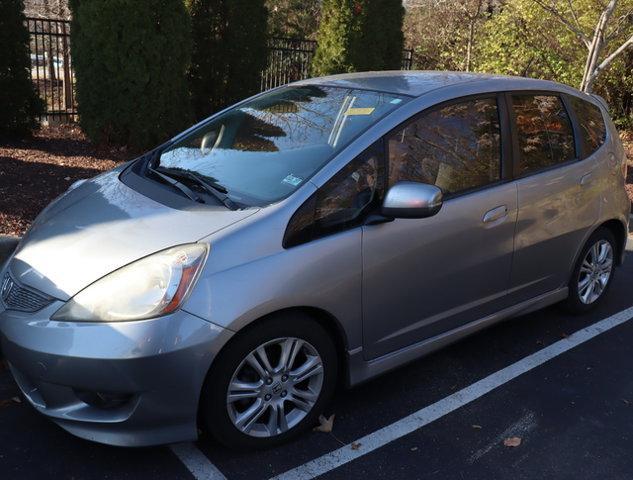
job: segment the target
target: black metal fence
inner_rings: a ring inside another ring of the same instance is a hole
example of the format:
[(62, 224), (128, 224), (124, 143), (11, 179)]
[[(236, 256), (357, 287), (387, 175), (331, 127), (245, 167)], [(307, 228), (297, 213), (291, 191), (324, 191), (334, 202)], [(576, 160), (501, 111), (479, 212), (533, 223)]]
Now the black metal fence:
[[(70, 22), (63, 20), (27, 18), (27, 24), (30, 35), (31, 67), (30, 74), (40, 96), (46, 103), (46, 117), (63, 121), (74, 121), (77, 117), (75, 93), (75, 81), (70, 50)], [(317, 45), (316, 41), (304, 39), (280, 38), (270, 38), (267, 68), (261, 74), (261, 91), (310, 77), (310, 67)], [(402, 70), (412, 69), (413, 57), (413, 50), (403, 50)]]
[(37, 91), (46, 104), (46, 115), (64, 121), (75, 121), (77, 114), (75, 97), (74, 78), (70, 52), (70, 21), (34, 18), (27, 18), (27, 25), (30, 36), (30, 53), (31, 63), (30, 74)]
[(261, 90), (263, 91), (288, 83), (304, 79), (310, 77), (310, 67), (317, 45), (316, 41), (302, 39), (278, 38), (269, 39), (269, 46), (268, 61), (266, 69), (262, 72), (261, 85)]
[[(295, 81), (302, 80), (310, 77), (310, 66), (316, 50), (317, 42), (312, 40), (303, 39), (281, 38), (277, 37), (270, 40), (269, 45), (268, 64), (266, 69), (262, 72), (261, 85), (262, 91)], [(401, 66), (401, 70), (411, 70), (413, 63), (413, 50), (409, 49), (404, 49)]]

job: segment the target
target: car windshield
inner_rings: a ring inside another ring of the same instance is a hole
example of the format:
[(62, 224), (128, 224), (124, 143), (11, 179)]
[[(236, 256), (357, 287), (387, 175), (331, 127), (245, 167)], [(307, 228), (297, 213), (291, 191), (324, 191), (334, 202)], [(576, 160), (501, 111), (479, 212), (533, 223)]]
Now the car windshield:
[(159, 167), (192, 172), (219, 187), (233, 200), (247, 206), (263, 206), (285, 198), (300, 186), (356, 137), (379, 119), (405, 102), (409, 98), (380, 92), (328, 86), (289, 86), (272, 91), (233, 108), (218, 116), (173, 144), (160, 154)]

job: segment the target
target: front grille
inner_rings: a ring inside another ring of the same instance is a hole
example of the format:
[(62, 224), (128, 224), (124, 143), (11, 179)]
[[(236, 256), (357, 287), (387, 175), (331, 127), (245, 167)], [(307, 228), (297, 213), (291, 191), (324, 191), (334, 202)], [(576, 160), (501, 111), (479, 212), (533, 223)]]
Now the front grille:
[(43, 294), (23, 286), (18, 283), (10, 276), (6, 274), (0, 286), (0, 296), (7, 310), (13, 310), (32, 313), (38, 311), (52, 303), (53, 299)]

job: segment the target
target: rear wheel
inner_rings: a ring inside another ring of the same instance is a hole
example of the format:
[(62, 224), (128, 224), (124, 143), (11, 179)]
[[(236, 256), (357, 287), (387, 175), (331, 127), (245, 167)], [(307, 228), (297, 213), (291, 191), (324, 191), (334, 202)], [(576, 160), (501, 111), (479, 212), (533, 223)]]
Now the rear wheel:
[(615, 271), (616, 247), (615, 239), (611, 231), (605, 228), (601, 228), (592, 234), (583, 248), (572, 275), (569, 286), (569, 296), (566, 302), (567, 309), (573, 313), (583, 313), (596, 307), (604, 298), (610, 286)]
[(334, 345), (327, 332), (317, 322), (299, 312), (279, 315), (264, 321), (238, 335), (219, 355), (204, 385), (200, 409), (203, 422), (207, 430), (221, 443), (234, 448), (264, 448), (284, 442), (316, 423), (317, 417), (331, 398), (336, 383), (337, 357)]

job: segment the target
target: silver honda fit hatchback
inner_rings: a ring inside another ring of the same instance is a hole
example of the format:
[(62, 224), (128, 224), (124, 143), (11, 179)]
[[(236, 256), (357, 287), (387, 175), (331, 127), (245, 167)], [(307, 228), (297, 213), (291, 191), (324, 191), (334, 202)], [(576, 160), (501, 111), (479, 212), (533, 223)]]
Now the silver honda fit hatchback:
[(0, 325), (2, 348), (18, 385), (33, 407), (75, 435), (107, 444), (137, 446), (196, 439), (199, 424), (218, 440), (232, 447), (263, 447), (282, 442), (313, 425), (333, 394), (338, 381), (350, 387), (506, 318), (562, 301), (573, 312), (585, 312), (603, 300), (624, 253), (630, 203), (624, 191), (625, 165), (623, 148), (602, 100), (562, 85), (529, 79), (440, 72), (383, 72), (340, 75), (304, 81), (260, 94), (211, 117), (140, 158), (73, 187), (44, 210), (1, 269)]

